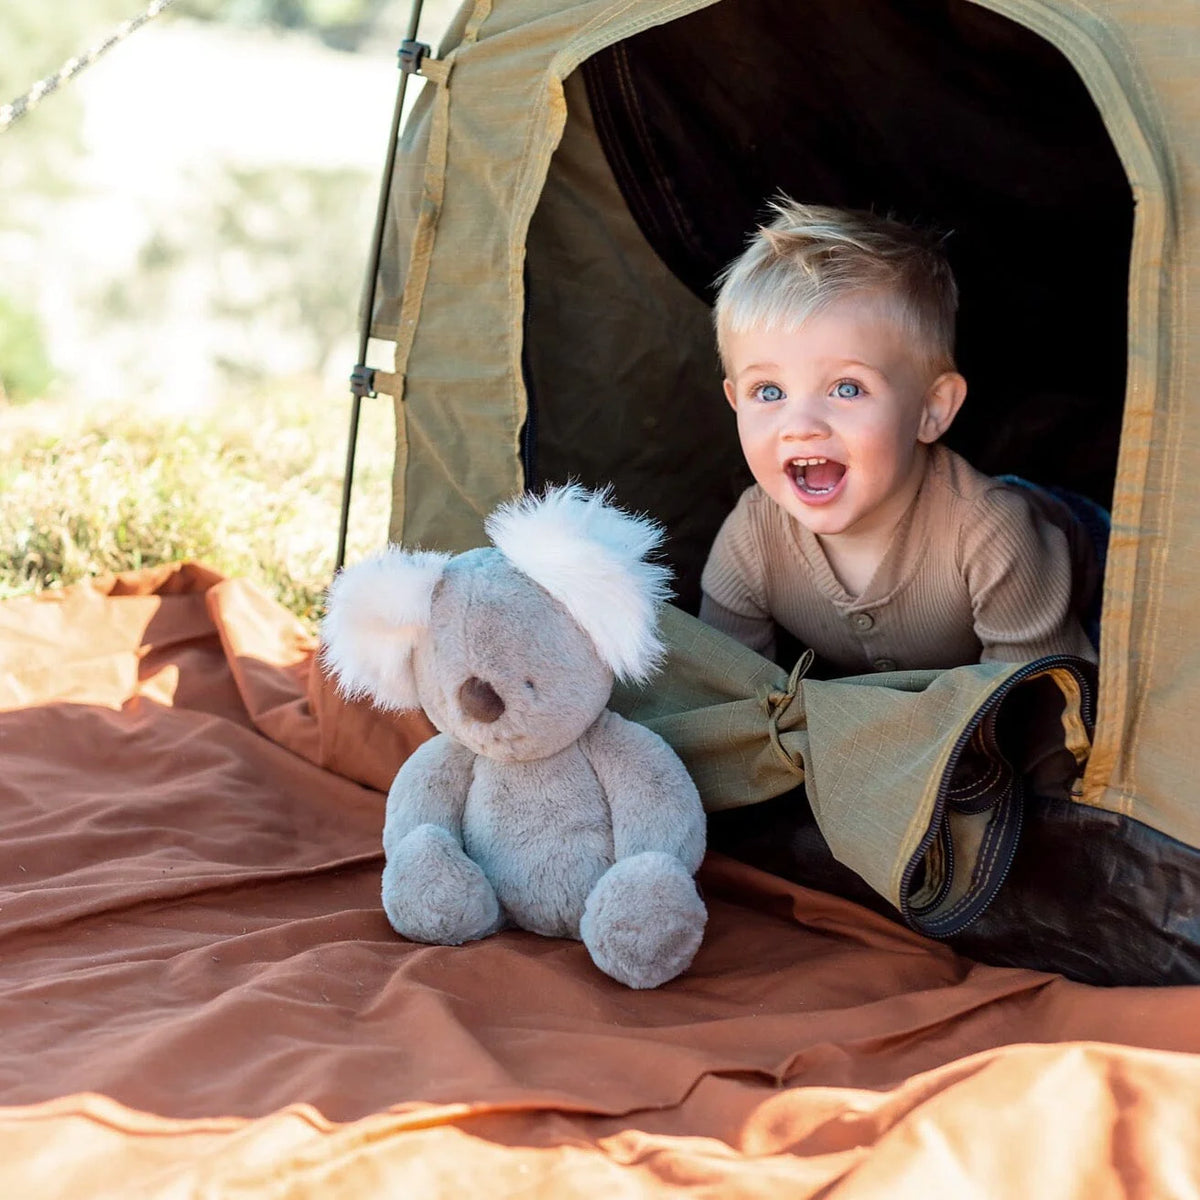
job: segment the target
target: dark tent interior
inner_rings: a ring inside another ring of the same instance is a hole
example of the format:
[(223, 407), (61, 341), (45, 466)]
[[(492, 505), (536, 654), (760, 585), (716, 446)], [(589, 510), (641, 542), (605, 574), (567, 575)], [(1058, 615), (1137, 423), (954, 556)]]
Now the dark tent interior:
[[(785, 0), (724, 0), (689, 16), (652, 28), (595, 55), (581, 67), (590, 114), (571, 113), (560, 159), (570, 156), (572, 120), (589, 119), (628, 212), (644, 241), (691, 297), (710, 304), (713, 278), (740, 248), (779, 190), (805, 202), (874, 209), (941, 232), (961, 289), (957, 358), (969, 384), (969, 397), (946, 441), (981, 469), (1074, 489), (1108, 507), (1115, 472), (1125, 385), (1126, 295), (1133, 208), (1130, 186), (1093, 101), (1066, 57), (1037, 34), (968, 0), (814, 1), (798, 7)], [(526, 373), (530, 394), (527, 471), (531, 484), (573, 477), (591, 484), (614, 480), (620, 498), (663, 517), (672, 531), (681, 605), (694, 609), (699, 566), (715, 528), (749, 478), (740, 461), (706, 326), (647, 313), (632, 281), (627, 294), (612, 295), (575, 248), (564, 271), (561, 205), (552, 212), (554, 187), (570, 186), (571, 163), (557, 159), (529, 237)], [(665, 377), (653, 357), (676, 356)], [(620, 419), (631, 405), (646, 416), (637, 422)]]

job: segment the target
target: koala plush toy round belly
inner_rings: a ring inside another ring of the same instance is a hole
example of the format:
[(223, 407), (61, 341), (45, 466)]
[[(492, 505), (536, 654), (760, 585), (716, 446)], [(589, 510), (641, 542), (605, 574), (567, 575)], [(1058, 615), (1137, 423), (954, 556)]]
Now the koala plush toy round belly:
[(705, 817), (697, 790), (676, 754), (657, 734), (606, 709), (615, 678), (645, 682), (662, 656), (655, 616), (667, 590), (667, 568), (647, 560), (664, 536), (659, 525), (616, 509), (604, 495), (571, 486), (502, 506), (485, 523), (492, 545), (455, 556), (396, 547), (342, 571), (331, 585), (322, 633), (322, 659), (344, 694), (369, 697), (386, 710), (422, 708), (440, 732), (404, 762), (389, 791), (384, 826), (383, 907), (396, 932), (415, 941), (459, 945), (513, 925), (546, 935), (579, 938), (600, 970), (634, 988), (658, 987), (687, 968), (699, 947), (707, 914), (692, 879), (704, 853)]

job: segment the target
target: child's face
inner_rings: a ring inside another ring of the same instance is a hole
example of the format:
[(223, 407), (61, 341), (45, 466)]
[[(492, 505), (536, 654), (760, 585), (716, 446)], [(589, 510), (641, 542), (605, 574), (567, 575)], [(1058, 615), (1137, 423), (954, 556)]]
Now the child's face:
[(833, 536), (844, 534), (888, 537), (918, 491), (924, 469), (923, 443), (934, 442), (950, 424), (965, 394), (965, 382), (954, 372), (935, 374), (914, 351), (896, 319), (873, 297), (851, 296), (808, 318), (797, 331), (758, 329), (726, 337), (729, 376), (724, 390), (735, 411), (743, 452), (757, 482), (775, 502), (816, 535)]

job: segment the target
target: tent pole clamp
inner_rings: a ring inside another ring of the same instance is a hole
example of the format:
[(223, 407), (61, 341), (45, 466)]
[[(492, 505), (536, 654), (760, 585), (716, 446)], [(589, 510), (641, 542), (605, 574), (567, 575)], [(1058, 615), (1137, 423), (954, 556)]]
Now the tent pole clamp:
[(350, 383), (352, 395), (358, 398), (366, 397), (375, 398), (378, 394), (375, 388), (375, 369), (359, 363), (353, 369), (350, 376)]
[(397, 53), (399, 69), (406, 74), (421, 74), (422, 64), (431, 53), (431, 47), (427, 44), (411, 38), (407, 38), (402, 41)]

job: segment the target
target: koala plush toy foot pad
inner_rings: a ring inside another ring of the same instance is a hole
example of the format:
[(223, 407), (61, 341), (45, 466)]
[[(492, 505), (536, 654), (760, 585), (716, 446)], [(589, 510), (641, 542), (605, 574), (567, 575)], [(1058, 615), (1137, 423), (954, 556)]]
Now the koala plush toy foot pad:
[(666, 593), (667, 570), (647, 558), (662, 542), (661, 527), (611, 506), (605, 495), (570, 486), (502, 506), (485, 523), (493, 545), (454, 556), (395, 547), (343, 571), (330, 587), (321, 658), (343, 692), (394, 710), (422, 708), (440, 732), (403, 763), (389, 791), (384, 824), (383, 906), (395, 930), (409, 939), (438, 944), (468, 943), (510, 924), (545, 934), (582, 939), (598, 968), (632, 988), (658, 987), (688, 968), (701, 940), (707, 914), (692, 879), (704, 853), (705, 817), (698, 793), (681, 761), (661, 737), (606, 708), (615, 678), (646, 682), (662, 657), (656, 612)]
[[(675, 977), (690, 964), (700, 944), (707, 914), (694, 882), (677, 858), (651, 850), (618, 861), (603, 875), (589, 894), (580, 924), (581, 937), (595, 963), (609, 975), (633, 988), (652, 988)], [(657, 916), (654, 925), (646, 924), (645, 913), (653, 911)]]

